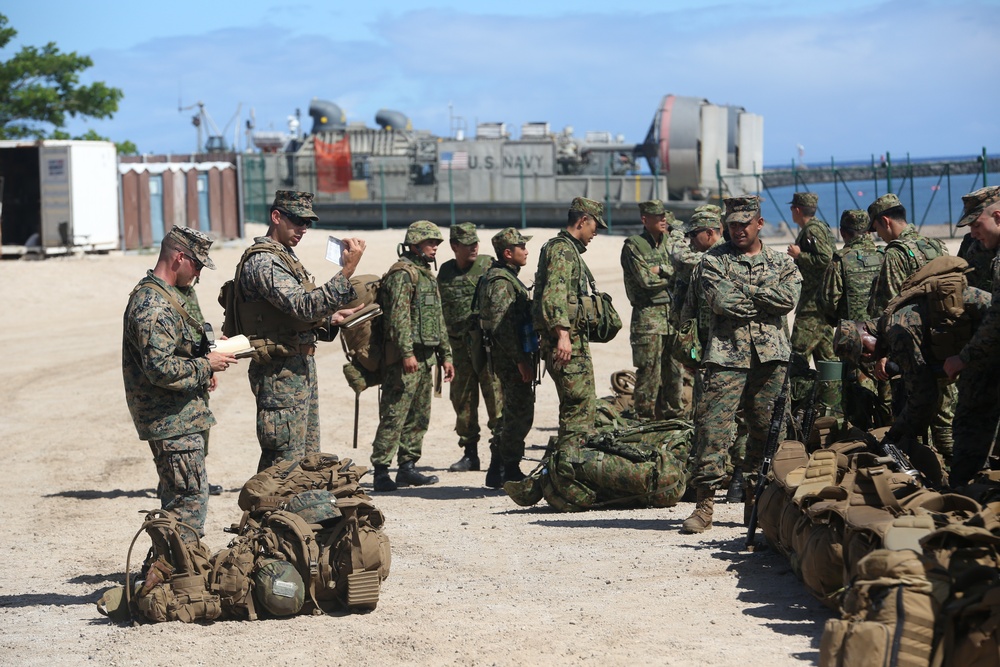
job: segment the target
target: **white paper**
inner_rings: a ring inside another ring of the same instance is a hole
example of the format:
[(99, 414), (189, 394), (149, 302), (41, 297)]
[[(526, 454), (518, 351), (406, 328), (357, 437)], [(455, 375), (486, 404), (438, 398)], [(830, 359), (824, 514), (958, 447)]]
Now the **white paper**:
[(342, 241), (333, 236), (329, 236), (328, 241), (325, 258), (332, 263), (340, 267), (343, 247)]

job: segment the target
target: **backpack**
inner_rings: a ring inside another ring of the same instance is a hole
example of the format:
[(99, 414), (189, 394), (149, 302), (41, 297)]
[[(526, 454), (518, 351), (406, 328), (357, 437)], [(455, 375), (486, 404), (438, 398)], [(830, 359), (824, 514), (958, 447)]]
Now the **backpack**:
[(289, 498), (304, 491), (319, 489), (330, 491), (338, 498), (360, 495), (367, 497), (360, 488), (359, 481), (369, 470), (365, 467), (355, 465), (350, 458), (340, 459), (335, 455), (323, 453), (312, 453), (298, 460), (280, 462), (256, 474), (247, 481), (241, 490), (238, 503), (241, 510), (250, 511), (279, 507)]
[(211, 593), (219, 595), (223, 619), (257, 620), (258, 616), (254, 603), (253, 588), (253, 576), (256, 570), (256, 545), (252, 535), (242, 534), (233, 539), (227, 547), (214, 554), (211, 559), (211, 571), (209, 579)]
[[(187, 524), (178, 521), (172, 513), (166, 510), (147, 511), (142, 525), (133, 538), (127, 554), (125, 592), (133, 616), (156, 622), (179, 620), (183, 622), (210, 621), (217, 619), (222, 612), (219, 596), (210, 592), (208, 582), (211, 567), (208, 549), (201, 543), (196, 530)], [(144, 532), (150, 537), (152, 544), (140, 573), (141, 585), (137, 582), (134, 590), (129, 578), (132, 551), (139, 536)], [(186, 542), (181, 534), (194, 534), (194, 543)]]
[(936, 358), (941, 360), (958, 353), (971, 336), (971, 323), (964, 317), (964, 292), (968, 284), (966, 273), (970, 270), (967, 262), (962, 258), (946, 255), (931, 259), (902, 283), (899, 294), (890, 301), (883, 314), (894, 313), (904, 305), (919, 297), (925, 297), (928, 311), (931, 349)]
[(348, 361), (342, 369), (350, 387), (358, 394), (367, 388), (380, 385), (382, 381), (382, 368), (400, 360), (399, 350), (395, 346), (386, 343), (381, 315), (384, 311), (385, 304), (381, 302), (380, 288), (386, 277), (395, 271), (406, 271), (409, 275), (411, 282), (415, 287), (418, 277), (418, 269), (408, 262), (396, 261), (381, 278), (368, 274), (351, 277), (351, 283), (358, 297), (345, 306), (351, 308), (363, 305), (363, 309), (340, 325), (341, 343)]

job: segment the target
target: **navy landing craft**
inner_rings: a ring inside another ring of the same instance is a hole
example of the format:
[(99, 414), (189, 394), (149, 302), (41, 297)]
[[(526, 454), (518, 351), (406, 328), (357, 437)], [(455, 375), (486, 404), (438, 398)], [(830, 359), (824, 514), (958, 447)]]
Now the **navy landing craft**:
[(485, 226), (560, 226), (564, 224), (568, 202), (578, 195), (607, 202), (611, 225), (637, 223), (636, 202), (662, 198), (683, 219), (696, 205), (717, 199), (721, 175), (726, 195), (757, 191), (752, 177), (740, 178), (735, 175), (758, 172), (763, 164), (763, 118), (740, 107), (715, 105), (701, 98), (666, 95), (659, 104), (646, 137), (642, 144), (630, 144), (609, 132), (587, 132), (579, 138), (570, 127), (554, 133), (547, 122), (524, 123), (515, 139), (506, 123), (479, 123), (470, 139), (461, 124), (453, 122), (452, 136), (441, 137), (413, 128), (410, 119), (398, 111), (380, 110), (376, 115), (377, 128), (350, 121), (335, 103), (314, 99), (308, 109), (314, 125), (304, 138), (265, 132), (253, 136), (262, 153), (245, 155), (245, 195), (250, 211), (265, 210), (275, 189), (299, 189), (317, 192), (316, 207), (325, 227), (357, 227), (404, 226), (416, 219), (430, 219), (445, 225), (468, 219)]

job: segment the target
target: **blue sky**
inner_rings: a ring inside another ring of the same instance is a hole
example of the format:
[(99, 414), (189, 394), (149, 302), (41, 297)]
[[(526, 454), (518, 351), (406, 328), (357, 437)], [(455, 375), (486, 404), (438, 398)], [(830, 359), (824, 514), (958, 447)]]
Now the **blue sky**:
[(995, 83), (1000, 0), (759, 0), (563, 1), (301, 2), (283, 5), (258, 0), (154, 3), (105, 2), (100, 12), (77, 0), (34, 0), (2, 9), (19, 35), (0, 55), (8, 58), (18, 47), (54, 41), (63, 50), (89, 54), (95, 63), (83, 80), (101, 80), (123, 89), (125, 97), (113, 121), (73, 123), (72, 133), (90, 127), (116, 140), (132, 139), (142, 152), (190, 152), (197, 141), (189, 112), (177, 109), (201, 100), (220, 128), (230, 123), (227, 138), (254, 112), (258, 129), (286, 130), (286, 118), (301, 108), (304, 130), (312, 126), (306, 112), (313, 97), (337, 102), (351, 119), (373, 125), (376, 111), (384, 107), (405, 112), (417, 128), (448, 135), (450, 106), (472, 128), (477, 121), (504, 121), (516, 131), (524, 121), (549, 121), (554, 129), (605, 130), (642, 142), (661, 97), (671, 93), (741, 106), (764, 117), (765, 164), (789, 164), (802, 144), (806, 162), (847, 161), (891, 152), (894, 158), (971, 155), (985, 148), (1000, 154), (1000, 87)]

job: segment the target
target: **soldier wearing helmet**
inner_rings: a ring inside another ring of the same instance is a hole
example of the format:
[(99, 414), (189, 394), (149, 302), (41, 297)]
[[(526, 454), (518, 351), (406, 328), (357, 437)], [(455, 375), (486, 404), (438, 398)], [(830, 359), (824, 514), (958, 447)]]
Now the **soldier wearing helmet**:
[[(402, 486), (435, 484), (438, 476), (421, 474), (414, 468), (422, 453), (422, 442), (429, 423), (433, 365), (443, 365), (445, 382), (453, 379), (452, 353), (443, 316), (440, 293), (430, 264), (435, 263), (437, 250), (443, 238), (436, 224), (423, 220), (412, 223), (407, 230), (399, 260), (388, 271), (382, 281), (380, 299), (383, 309), (382, 324), (386, 354), (379, 414), (380, 420), (373, 444), (371, 460), (375, 470), (374, 491), (391, 492)], [(388, 468), (397, 452), (399, 466), (395, 481), (389, 475)]]

